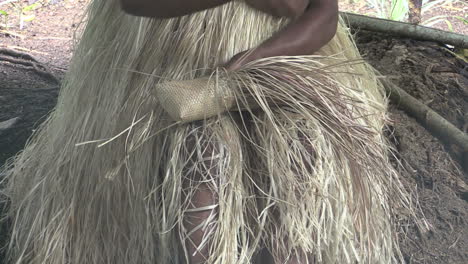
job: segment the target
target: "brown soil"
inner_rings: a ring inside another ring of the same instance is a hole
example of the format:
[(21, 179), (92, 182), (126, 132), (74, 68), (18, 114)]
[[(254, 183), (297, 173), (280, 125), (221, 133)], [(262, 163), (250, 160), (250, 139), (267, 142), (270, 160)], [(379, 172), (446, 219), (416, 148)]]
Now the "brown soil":
[[(20, 26), (18, 14), (18, 9), (10, 5), (1, 8), (9, 13), (7, 21), (9, 28), (0, 27), (0, 47), (6, 47), (21, 51), (27, 52), (34, 56), (40, 61), (56, 71), (63, 71), (67, 69), (72, 54), (73, 48), (74, 33), (80, 25), (86, 4), (90, 1), (86, 0), (56, 0), (48, 1), (42, 0), (38, 1), (24, 0), (20, 0), (17, 5), (28, 6), (30, 1), (40, 4), (36, 10), (28, 12), (27, 14), (34, 14), (35, 18), (29, 22), (24, 22), (22, 30)], [(0, 18), (0, 25), (3, 22)], [(48, 4), (54, 2), (56, 4)]]
[[(393, 121), (389, 137), (395, 146), (397, 158), (401, 161), (405, 169), (401, 171), (403, 181), (409, 190), (415, 188), (415, 195), (426, 219), (421, 218), (421, 223), (427, 224), (427, 230), (418, 230), (412, 222), (401, 226), (408, 231), (407, 237), (401, 236), (402, 248), (408, 263), (468, 263), (468, 185), (468, 176), (460, 166), (463, 155), (455, 146), (445, 144), (437, 139), (411, 117), (400, 110), (392, 103), (390, 110), (390, 114)], [(468, 123), (468, 63), (456, 58), (444, 48), (436, 44), (405, 39), (395, 39), (384, 35), (366, 32), (362, 32), (357, 34), (358, 46), (367, 59), (374, 67), (400, 87), (440, 114), (459, 128), (466, 131)], [(403, 214), (402, 221), (406, 220)]]
[[(388, 135), (396, 150), (395, 156), (404, 165), (401, 174), (405, 186), (414, 193), (425, 217), (420, 216), (420, 223), (425, 229), (416, 228), (415, 223), (409, 222), (404, 212), (397, 212), (401, 222), (401, 233), (406, 232), (406, 236), (401, 235), (402, 249), (407, 263), (455, 264), (468, 263), (468, 175), (463, 172), (462, 164), (463, 156), (457, 147), (440, 141), (432, 135), (412, 118), (392, 104), (390, 110), (391, 117), (393, 121), (388, 130)], [(444, 48), (436, 44), (405, 39), (396, 39), (385, 35), (358, 31), (357, 36), (359, 48), (372, 65), (402, 88), (436, 111), (459, 128), (466, 131), (468, 127), (468, 64), (454, 56)], [(18, 117), (19, 121), (10, 129), (0, 130), (0, 164), (23, 147), (27, 138), (38, 124), (55, 105), (58, 92), (58, 84), (52, 80), (37, 74), (31, 67), (0, 61), (0, 122)], [(74, 20), (70, 17), (79, 17), (85, 2), (68, 1), (46, 7), (28, 26), (24, 39), (0, 36), (1, 46), (22, 46), (36, 52), (29, 52), (47, 66), (60, 79), (69, 62), (71, 52), (70, 39), (50, 39), (46, 42), (38, 37), (54, 36), (60, 38), (71, 38)], [(74, 3), (74, 8), (64, 9), (65, 5)], [(3, 238), (8, 233), (4, 231)]]

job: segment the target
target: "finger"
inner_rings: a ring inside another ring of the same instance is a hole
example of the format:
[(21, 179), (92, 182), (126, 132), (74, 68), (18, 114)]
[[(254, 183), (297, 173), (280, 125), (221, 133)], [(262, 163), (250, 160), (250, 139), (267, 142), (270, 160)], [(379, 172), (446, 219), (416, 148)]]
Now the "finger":
[(247, 52), (242, 52), (240, 53), (235, 55), (224, 67), (227, 71), (235, 71), (239, 69), (242, 66), (245, 59), (245, 53)]
[(300, 2), (299, 5), (301, 12), (302, 15), (305, 11), (306, 13), (306, 11), (310, 4), (310, 0), (297, 0)]
[(224, 68), (228, 71), (235, 71), (239, 69), (246, 64), (254, 60), (258, 59), (260, 55), (259, 54), (258, 50), (254, 49), (246, 51), (245, 51), (238, 54), (233, 57), (228, 63), (224, 65)]
[(276, 5), (277, 9), (276, 8), (276, 12), (278, 12), (280, 17), (283, 17), (296, 18), (302, 15), (306, 10), (309, 3), (309, 0), (279, 0), (283, 2), (282, 3), (281, 5)]
[(230, 60), (226, 65), (225, 63), (224, 68), (227, 70), (225, 71), (232, 72), (238, 70), (240, 67), (240, 63), (236, 60)]
[(301, 16), (306, 10), (310, 2), (309, 0), (291, 0), (287, 2), (289, 2), (291, 6), (291, 11), (293, 15), (295, 18)]
[(282, 17), (281, 12), (278, 12), (279, 8), (277, 11), (278, 4), (274, 2), (276, 2), (285, 1), (283, 0), (273, 0), (269, 3), (266, 2), (268, 1), (249, 0), (245, 0), (246, 3), (251, 7), (264, 13), (277, 17)]

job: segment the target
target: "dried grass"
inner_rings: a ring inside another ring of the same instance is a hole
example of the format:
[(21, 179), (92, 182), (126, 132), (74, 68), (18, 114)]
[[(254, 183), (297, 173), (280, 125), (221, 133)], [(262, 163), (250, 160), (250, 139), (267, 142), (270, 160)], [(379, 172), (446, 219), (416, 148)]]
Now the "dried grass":
[[(159, 83), (171, 80), (189, 80), (211, 75), (215, 68), (237, 53), (257, 45), (287, 22), (254, 12), (239, 2), (177, 19), (161, 20), (131, 17), (120, 12), (118, 1), (95, 0), (89, 7), (88, 23), (75, 53), (55, 110), (13, 162), (5, 191), (11, 202), (10, 218), (14, 221), (9, 253), (11, 263), (128, 263), (186, 263), (183, 244), (192, 230), (183, 229), (182, 217), (190, 207), (190, 195), (199, 183), (207, 183), (219, 199), (218, 204), (198, 210), (212, 210), (213, 214), (203, 225), (207, 238), (201, 247), (209, 245), (211, 254), (207, 263), (248, 263), (263, 244), (279, 259), (310, 252), (321, 263), (394, 263), (400, 260), (391, 217), (393, 208), (409, 206), (409, 202), (387, 158), (388, 150), (382, 131), (385, 121), (386, 102), (372, 68), (362, 61), (347, 29), (340, 25), (336, 37), (315, 56), (270, 58), (254, 62), (234, 73), (216, 72), (235, 87), (237, 105), (247, 114), (226, 113), (197, 123), (181, 124), (170, 120), (150, 91)], [(195, 174), (199, 177), (190, 188), (182, 188), (182, 182)]]

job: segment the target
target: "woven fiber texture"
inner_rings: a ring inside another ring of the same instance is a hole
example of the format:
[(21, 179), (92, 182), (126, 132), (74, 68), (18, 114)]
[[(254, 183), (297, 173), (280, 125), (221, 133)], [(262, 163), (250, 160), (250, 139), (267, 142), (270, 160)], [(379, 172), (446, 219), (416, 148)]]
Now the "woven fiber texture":
[(163, 108), (174, 121), (188, 122), (205, 119), (222, 113), (231, 109), (235, 102), (235, 98), (224, 79), (220, 78), (205, 77), (192, 80), (163, 82), (158, 84), (154, 90), (155, 95)]

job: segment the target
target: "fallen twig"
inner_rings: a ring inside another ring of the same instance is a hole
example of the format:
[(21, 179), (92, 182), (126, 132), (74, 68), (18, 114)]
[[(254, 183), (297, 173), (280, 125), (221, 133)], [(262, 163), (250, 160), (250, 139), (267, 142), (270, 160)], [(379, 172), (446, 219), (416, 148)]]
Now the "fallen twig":
[(70, 37), (34, 37), (35, 39), (42, 40), (72, 40), (72, 38)]
[(14, 117), (16, 118), (12, 118), (8, 120), (0, 122), (0, 131), (8, 129), (14, 126), (20, 119), (19, 117)]
[(34, 53), (44, 55), (49, 55), (48, 53), (35, 50), (28, 49), (23, 47), (17, 46), (7, 46), (8, 49), (17, 50), (30, 53)]
[(9, 56), (18, 58), (27, 60), (38, 63), (37, 59), (35, 59), (32, 55), (25, 53), (13, 50), (13, 49), (0, 48), (0, 54), (8, 55)]
[(20, 1), (18, 0), (8, 0), (0, 2), (0, 6), (15, 2)]
[(0, 34), (2, 34), (6, 36), (10, 36), (15, 37), (22, 39), (26, 38), (25, 37), (25, 36), (15, 32), (6, 30), (0, 30)]
[(36, 62), (28, 61), (0, 55), (0, 61), (4, 61), (16, 64), (25, 65), (23, 66), (28, 66), (35, 72), (39, 75), (46, 78), (51, 80), (57, 83), (59, 83), (59, 81), (54, 75), (49, 72), (45, 70), (40, 69)]
[(409, 17), (408, 19), (411, 24), (419, 24), (421, 21), (422, 1), (423, 0), (409, 0), (408, 3), (409, 11), (408, 15)]
[(462, 153), (468, 153), (468, 134), (466, 134), (430, 108), (422, 103), (400, 88), (387, 80), (383, 80), (383, 82), (386, 92), (389, 96), (391, 101), (400, 107), (408, 114), (412, 116), (427, 129), (438, 137), (445, 141), (458, 146), (462, 151)]
[(468, 36), (418, 25), (389, 20), (370, 17), (366, 16), (343, 12), (341, 13), (344, 20), (351, 28), (359, 28), (371, 31), (381, 32), (408, 38), (422, 40), (439, 42), (440, 43), (454, 45), (452, 46), (463, 48), (468, 48)]
[[(61, 83), (45, 66), (41, 64), (32, 56), (26, 53), (21, 52), (9, 49), (0, 48), (0, 54), (0, 61), (4, 61), (8, 62), (22, 65), (30, 67), (34, 71), (39, 75), (43, 77), (51, 80), (57, 83)], [(6, 54), (8, 56), (2, 56)]]

